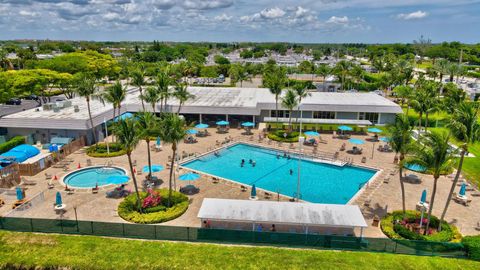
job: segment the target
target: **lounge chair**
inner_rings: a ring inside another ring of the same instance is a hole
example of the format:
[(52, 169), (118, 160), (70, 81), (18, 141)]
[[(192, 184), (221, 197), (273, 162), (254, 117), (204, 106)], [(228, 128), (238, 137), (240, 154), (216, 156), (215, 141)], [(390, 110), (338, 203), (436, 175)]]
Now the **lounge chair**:
[(87, 166), (92, 166), (92, 162), (91, 159), (87, 159), (86, 162)]
[(36, 185), (37, 183), (36, 181), (32, 181), (27, 179), (24, 177), (22, 177), (21, 180), (21, 184), (24, 185)]
[(371, 203), (371, 199), (367, 199), (365, 200), (363, 205), (367, 207), (369, 207)]
[(45, 179), (47, 180), (51, 180), (52, 179), (52, 175), (48, 173), (45, 173)]
[(66, 191), (68, 195), (74, 194), (74, 192), (75, 190), (71, 188), (66, 187), (65, 190)]
[(49, 189), (53, 189), (54, 188), (54, 184), (50, 181), (48, 182), (47, 183), (47, 188)]
[(347, 144), (343, 143), (340, 148), (339, 150), (341, 151), (345, 151), (346, 147), (346, 145)]
[(242, 192), (246, 192), (248, 190), (247, 187), (246, 187), (243, 185), (241, 185), (241, 190)]
[(272, 196), (270, 193), (266, 192), (264, 192), (264, 195), (265, 199), (270, 199)]
[(219, 183), (219, 179), (217, 177), (213, 177), (212, 180), (212, 181), (214, 184), (218, 184)]
[(383, 183), (388, 184), (390, 180), (390, 176), (389, 178), (388, 176), (384, 178)]
[(366, 159), (367, 160), (365, 156), (363, 157), (362, 157), (361, 161), (362, 163), (366, 163)]
[(93, 189), (92, 187), (92, 194), (98, 194), (99, 190), (99, 188), (98, 187), (94, 187)]

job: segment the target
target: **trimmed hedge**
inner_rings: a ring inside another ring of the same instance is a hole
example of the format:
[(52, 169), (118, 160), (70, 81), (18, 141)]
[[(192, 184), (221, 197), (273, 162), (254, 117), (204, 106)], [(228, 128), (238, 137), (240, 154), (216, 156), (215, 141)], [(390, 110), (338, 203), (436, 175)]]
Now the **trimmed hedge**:
[[(421, 235), (411, 231), (399, 224), (394, 224), (395, 220), (403, 221), (403, 211), (395, 211), (388, 214), (382, 219), (381, 224), (381, 229), (386, 236), (392, 239), (399, 240), (417, 240), (439, 242), (460, 242), (462, 238), (456, 227), (445, 222), (442, 223), (442, 231), (431, 235)], [(406, 213), (406, 218), (410, 222), (414, 220), (420, 219), (421, 213), (417, 211), (407, 210)], [(440, 222), (438, 218), (434, 216), (431, 217), (430, 225), (432, 228), (436, 228)], [(426, 213), (423, 217), (426, 218)]]
[(2, 144), (0, 144), (0, 153), (2, 153), (6, 152), (15, 147), (19, 145), (27, 143), (26, 142), (25, 137), (21, 136), (18, 136), (14, 137), (8, 141)]
[[(125, 220), (135, 223), (145, 224), (160, 223), (175, 219), (182, 215), (188, 209), (189, 203), (187, 196), (177, 191), (172, 191), (172, 195), (171, 199), (172, 203), (171, 207), (167, 208), (169, 189), (159, 189), (154, 191), (158, 191), (162, 199), (162, 200), (160, 205), (154, 207), (143, 209), (144, 213), (137, 212), (136, 195), (137, 194), (133, 193), (126, 197), (118, 206), (118, 214)], [(140, 192), (140, 197), (142, 201), (148, 196), (147, 192)]]
[(108, 155), (106, 144), (104, 143), (98, 143), (97, 145), (93, 145), (88, 148), (86, 152), (88, 156), (93, 157), (115, 157), (124, 155), (126, 152), (119, 143), (109, 143), (109, 153)]
[[(295, 131), (290, 133), (284, 130), (275, 130), (277, 131), (272, 131), (267, 135), (269, 139), (276, 141), (291, 143), (298, 142), (299, 132)], [(285, 132), (287, 135), (287, 137), (284, 137)]]
[(467, 255), (470, 259), (480, 261), (480, 235), (476, 235), (478, 236), (467, 236), (462, 239), (462, 243), (467, 251)]

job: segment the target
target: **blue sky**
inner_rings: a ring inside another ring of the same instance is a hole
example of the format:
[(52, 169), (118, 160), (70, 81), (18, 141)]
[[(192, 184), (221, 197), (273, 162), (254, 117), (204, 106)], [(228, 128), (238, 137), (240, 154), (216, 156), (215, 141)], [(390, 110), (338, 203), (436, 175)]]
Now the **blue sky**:
[(33, 38), (37, 39), (120, 40), (216, 41), (280, 41), (303, 42), (355, 42), (374, 43), (411, 42), (422, 35), (429, 38), (434, 42), (449, 41), (460, 41), (470, 43), (480, 43), (480, 0), (300, 0), (294, 1), (278, 0), (32, 0), (0, 0), (0, 39)]

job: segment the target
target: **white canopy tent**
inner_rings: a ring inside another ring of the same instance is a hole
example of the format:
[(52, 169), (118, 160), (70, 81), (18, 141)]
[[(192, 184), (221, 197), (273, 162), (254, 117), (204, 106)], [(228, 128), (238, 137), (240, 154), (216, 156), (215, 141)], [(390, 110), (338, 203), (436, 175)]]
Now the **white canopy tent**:
[(358, 206), (354, 205), (321, 204), (309, 203), (265, 201), (241, 200), (209, 198), (205, 198), (199, 211), (198, 216), (202, 222), (206, 220), (218, 222), (251, 223), (254, 229), (256, 224), (261, 224), (263, 223), (270, 224), (296, 226), (303, 226), (306, 234), (311, 227), (342, 228), (354, 230), (356, 227), (361, 229), (361, 236), (364, 228), (368, 226)]

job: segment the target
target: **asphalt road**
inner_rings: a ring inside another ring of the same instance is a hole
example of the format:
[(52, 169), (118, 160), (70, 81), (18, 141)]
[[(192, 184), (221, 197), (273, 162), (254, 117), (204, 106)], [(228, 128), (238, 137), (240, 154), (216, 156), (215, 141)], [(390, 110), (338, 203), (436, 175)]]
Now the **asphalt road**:
[(33, 100), (22, 100), (22, 104), (20, 105), (10, 105), (0, 104), (0, 117), (11, 114), (30, 109), (34, 108), (38, 106), (38, 102), (37, 102)]

